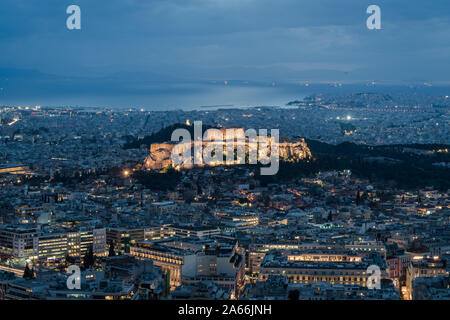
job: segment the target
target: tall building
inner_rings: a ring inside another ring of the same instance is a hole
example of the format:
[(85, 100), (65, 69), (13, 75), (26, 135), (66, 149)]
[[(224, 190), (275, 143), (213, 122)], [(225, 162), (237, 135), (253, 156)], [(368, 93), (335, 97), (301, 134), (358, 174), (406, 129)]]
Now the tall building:
[(49, 263), (65, 259), (66, 256), (82, 258), (92, 246), (94, 255), (102, 256), (106, 254), (107, 250), (106, 245), (106, 229), (79, 228), (78, 230), (51, 229), (44, 231), (40, 231), (33, 227), (15, 226), (7, 226), (0, 229), (0, 252), (13, 258), (28, 259), (42, 263)]

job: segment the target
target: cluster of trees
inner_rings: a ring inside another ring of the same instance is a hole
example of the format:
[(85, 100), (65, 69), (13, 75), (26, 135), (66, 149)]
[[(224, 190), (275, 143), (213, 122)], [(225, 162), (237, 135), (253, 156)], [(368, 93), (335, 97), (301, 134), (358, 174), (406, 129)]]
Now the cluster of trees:
[[(95, 171), (78, 171), (74, 172), (71, 176), (63, 175), (57, 171), (53, 177), (53, 182), (60, 182), (66, 185), (76, 184), (81, 183), (85, 181), (93, 180), (97, 179), (102, 176), (107, 176), (106, 183), (113, 184), (118, 178), (121, 179), (123, 178), (123, 168), (119, 167), (113, 167), (109, 168)], [(42, 177), (37, 180), (37, 182), (43, 182), (41, 181), (49, 178)], [(139, 163), (138, 162), (134, 162), (131, 166), (137, 165), (138, 167)]]
[(103, 171), (90, 172), (84, 171), (79, 171), (75, 172), (72, 176), (63, 175), (57, 171), (54, 175), (52, 181), (57, 183), (60, 182), (64, 184), (75, 184), (80, 183), (84, 181), (92, 179), (96, 179), (100, 176), (102, 175), (109, 174), (109, 170), (101, 170)]
[(180, 181), (182, 176), (182, 174), (172, 168), (168, 168), (161, 173), (152, 171), (136, 171), (132, 174), (132, 178), (136, 180), (137, 183), (141, 184), (147, 188), (153, 190), (157, 191), (161, 191), (174, 190)]
[(111, 257), (116, 256), (116, 255), (114, 247), (114, 243), (111, 241), (109, 244), (109, 248), (108, 257)]
[(24, 273), (23, 276), (24, 279), (31, 279), (35, 278), (35, 274), (34, 267), (30, 268), (28, 264), (28, 262), (25, 267)]
[[(185, 124), (177, 123), (178, 124), (171, 125), (167, 127), (163, 128), (157, 132), (143, 138), (144, 139), (139, 139), (131, 136), (127, 136), (127, 141), (122, 148), (127, 149), (135, 149), (140, 148), (141, 145), (149, 145), (155, 143), (159, 143), (166, 142), (171, 140), (172, 133), (177, 129), (185, 129), (189, 131), (192, 137), (194, 134), (194, 126), (189, 126)], [(203, 125), (202, 128), (203, 133), (210, 128), (214, 128), (211, 126)]]
[(88, 269), (92, 267), (95, 263), (96, 259), (93, 253), (93, 249), (91, 245), (86, 255), (84, 256), (83, 261), (83, 265), (84, 269)]
[[(373, 182), (388, 182), (400, 188), (411, 189), (417, 189), (430, 186), (443, 191), (450, 189), (450, 170), (446, 168), (435, 166), (433, 162), (450, 161), (448, 154), (437, 154), (433, 156), (412, 154), (404, 151), (405, 145), (371, 147), (358, 145), (351, 143), (344, 143), (336, 146), (312, 140), (308, 140), (308, 145), (314, 157), (313, 161), (291, 162), (280, 161), (280, 167), (278, 173), (273, 176), (257, 176), (262, 184), (274, 183), (311, 176), (319, 172), (329, 170), (341, 170), (350, 169), (355, 176), (366, 178)], [(450, 148), (445, 145), (412, 145), (415, 149), (432, 150)], [(369, 161), (367, 157), (385, 157), (393, 161)]]

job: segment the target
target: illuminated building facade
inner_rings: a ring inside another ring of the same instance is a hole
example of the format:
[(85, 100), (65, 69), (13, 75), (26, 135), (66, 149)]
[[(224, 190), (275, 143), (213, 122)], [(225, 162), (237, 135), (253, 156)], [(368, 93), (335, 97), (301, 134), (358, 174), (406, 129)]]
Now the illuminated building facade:
[(106, 254), (106, 234), (105, 229), (81, 229), (77, 231), (69, 232), (58, 230), (51, 232), (40, 232), (33, 228), (27, 228), (20, 226), (10, 226), (0, 229), (0, 252), (10, 257), (28, 259), (43, 263), (59, 261), (65, 259), (67, 256), (79, 258), (83, 258), (91, 246), (95, 255), (101, 256)]
[[(368, 277), (367, 269), (372, 263), (366, 260), (362, 261), (347, 262), (339, 261), (326, 261), (330, 258), (335, 260), (336, 256), (322, 256), (322, 260), (313, 261), (301, 260), (292, 260), (292, 257), (298, 258), (300, 256), (292, 256), (284, 255), (268, 254), (261, 263), (260, 270), (259, 279), (265, 281), (272, 275), (281, 275), (286, 277), (290, 283), (312, 283), (323, 282), (331, 284), (342, 284), (366, 286)], [(382, 278), (386, 277), (384, 268), (381, 268), (382, 274)], [(302, 259), (307, 258), (303, 254)]]
[(183, 241), (168, 241), (166, 242), (144, 242), (130, 248), (130, 254), (139, 259), (152, 259), (155, 266), (160, 266), (164, 272), (169, 274), (171, 288), (173, 289), (184, 284), (190, 284), (206, 280), (210, 280), (220, 286), (231, 288), (234, 297), (239, 290), (243, 282), (245, 258), (241, 253), (237, 243), (235, 245), (223, 244), (204, 245), (199, 243)]
[(448, 275), (448, 271), (446, 269), (446, 261), (437, 257), (426, 257), (422, 259), (412, 259), (407, 270), (406, 275), (406, 292), (405, 294), (407, 299), (411, 299), (414, 297), (413, 286), (413, 282), (418, 278), (434, 278)]

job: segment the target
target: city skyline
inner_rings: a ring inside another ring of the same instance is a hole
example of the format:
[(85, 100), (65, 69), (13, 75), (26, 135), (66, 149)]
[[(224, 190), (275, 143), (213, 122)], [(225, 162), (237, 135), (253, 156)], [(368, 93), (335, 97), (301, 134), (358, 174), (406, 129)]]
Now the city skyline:
[(303, 307), (349, 316), (361, 301), (377, 300), (377, 308), (385, 313), (382, 302), (391, 300), (401, 307), (401, 300), (450, 300), (450, 4), (446, 1), (367, 0), (161, 0), (61, 1), (1, 0), (0, 15), (0, 307), (4, 300), (49, 301), (79, 301), (85, 318), (90, 301), (108, 300), (129, 301), (123, 309), (131, 316), (138, 304), (149, 310), (180, 318), (253, 317), (279, 316), (282, 311), (305, 312)]

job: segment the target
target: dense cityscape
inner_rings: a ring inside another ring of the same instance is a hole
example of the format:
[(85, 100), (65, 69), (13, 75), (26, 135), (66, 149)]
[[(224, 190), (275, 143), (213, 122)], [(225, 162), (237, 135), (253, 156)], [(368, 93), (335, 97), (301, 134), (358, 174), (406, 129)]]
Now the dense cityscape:
[(398, 307), (402, 317), (423, 312), (447, 315), (450, 296), (450, 0), (378, 0), (371, 2), (356, 0), (101, 0), (0, 0), (0, 307), (2, 316), (77, 318), (100, 317), (159, 317), (171, 319), (302, 318), (312, 315), (326, 318), (387, 317)]
[[(352, 95), (315, 95), (277, 107), (161, 111), (75, 107), (3, 106), (0, 110), (0, 299), (58, 300), (62, 299), (161, 300), (195, 299), (236, 300), (450, 300), (450, 236), (449, 101), (448, 96), (417, 97), (364, 93)], [(168, 142), (174, 128), (190, 128), (195, 120), (216, 128), (277, 128), (290, 150), (281, 155), (279, 172), (274, 176), (261, 176), (256, 165), (222, 165), (175, 169), (165, 160), (158, 162), (159, 145)]]

